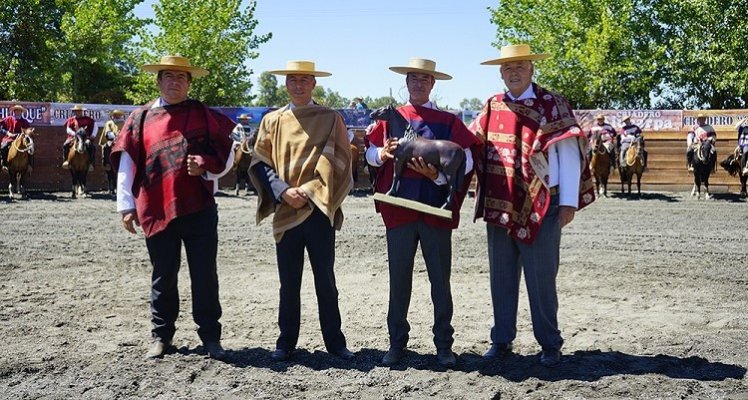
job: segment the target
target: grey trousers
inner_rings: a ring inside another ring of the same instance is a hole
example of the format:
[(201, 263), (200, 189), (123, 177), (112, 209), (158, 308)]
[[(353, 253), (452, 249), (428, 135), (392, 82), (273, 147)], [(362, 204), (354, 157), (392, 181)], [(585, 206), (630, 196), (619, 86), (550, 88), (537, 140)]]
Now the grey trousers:
[(488, 251), (490, 270), (490, 282), (494, 316), (494, 325), (491, 331), (491, 339), (493, 344), (509, 344), (515, 339), (517, 331), (516, 326), (520, 279), (523, 270), (529, 299), (532, 322), (535, 339), (543, 348), (560, 349), (563, 343), (557, 320), (558, 301), (556, 289), (556, 278), (559, 266), (559, 251), (561, 231), (558, 215), (558, 196), (554, 195), (537, 237), (532, 244), (526, 244), (512, 238), (507, 233), (506, 229), (494, 224), (487, 224)]
[(430, 226), (421, 221), (416, 221), (399, 227), (386, 230), (387, 240), (390, 282), (389, 289), (389, 307), (387, 319), (391, 348), (405, 348), (409, 339), (410, 326), (407, 317), (411, 296), (415, 253), (420, 242), (421, 248), (431, 286), (431, 297), (434, 307), (434, 322), (433, 326), (434, 342), (437, 349), (448, 349), (452, 347), (454, 330), (451, 324), (453, 305), (450, 282), (451, 268), (451, 240), (452, 230), (447, 228), (438, 228)]

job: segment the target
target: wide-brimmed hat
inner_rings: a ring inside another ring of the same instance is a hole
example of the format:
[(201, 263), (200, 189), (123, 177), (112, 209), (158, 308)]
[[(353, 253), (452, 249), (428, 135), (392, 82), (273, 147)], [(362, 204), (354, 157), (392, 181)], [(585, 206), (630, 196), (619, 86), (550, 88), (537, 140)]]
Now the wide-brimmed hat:
[(238, 120), (247, 119), (247, 120), (252, 119), (251, 115), (244, 113), (242, 114), (240, 114), (237, 118)]
[(154, 73), (164, 70), (172, 70), (188, 72), (194, 77), (199, 77), (208, 75), (208, 71), (202, 68), (191, 65), (189, 60), (185, 57), (173, 55), (162, 56), (159, 63), (153, 64), (146, 64), (141, 66), (142, 70), (147, 72)]
[(532, 53), (530, 46), (526, 44), (518, 44), (516, 45), (511, 45), (503, 46), (501, 49), (499, 58), (481, 62), (481, 65), (499, 65), (514, 61), (530, 60), (530, 61), (546, 59), (552, 56), (547, 53)]
[(86, 111), (87, 109), (80, 104), (75, 104), (71, 109), (71, 111)]
[(26, 108), (21, 105), (17, 104), (10, 107), (10, 111), (13, 112), (17, 110), (19, 110), (22, 112), (26, 112), (27, 110)]
[(697, 119), (701, 118), (705, 118), (707, 117), (706, 114), (702, 113), (698, 113), (696, 117)]
[(319, 71), (315, 69), (315, 63), (311, 61), (299, 60), (295, 60), (293, 61), (288, 61), (286, 64), (286, 69), (275, 70), (267, 71), (270, 73), (276, 75), (292, 75), (296, 74), (301, 75), (311, 75), (315, 77), (325, 77), (333, 75), (329, 72)]
[(110, 115), (114, 116), (115, 115), (120, 115), (122, 116), (126, 114), (125, 112), (118, 109), (115, 109), (110, 112)]
[(623, 116), (622, 116), (621, 120), (622, 122), (627, 121), (628, 121), (632, 118), (631, 117), (630, 115), (625, 115)]
[(601, 113), (598, 113), (595, 117), (596, 120), (602, 120), (600, 119), (604, 120), (605, 119), (605, 115)]
[(436, 71), (436, 62), (432, 60), (420, 58), (410, 58), (407, 66), (402, 66), (388, 67), (392, 71), (401, 74), (406, 75), (411, 72), (416, 73), (422, 73), (432, 75), (437, 80), (449, 80), (453, 78), (445, 73)]

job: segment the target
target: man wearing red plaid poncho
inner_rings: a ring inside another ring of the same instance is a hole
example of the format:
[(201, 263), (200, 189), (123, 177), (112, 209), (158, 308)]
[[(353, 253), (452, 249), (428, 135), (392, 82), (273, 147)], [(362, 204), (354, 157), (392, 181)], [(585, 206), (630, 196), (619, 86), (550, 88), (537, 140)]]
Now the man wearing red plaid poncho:
[(219, 321), (222, 312), (219, 300), (216, 258), (218, 238), (217, 231), (218, 216), (214, 195), (217, 188), (217, 180), (229, 170), (233, 162), (231, 132), (235, 124), (227, 117), (196, 100), (187, 99), (192, 78), (206, 75), (208, 71), (190, 65), (189, 60), (179, 56), (163, 56), (159, 64), (148, 64), (141, 68), (147, 72), (157, 73), (160, 97), (131, 113), (115, 141), (110, 158), (112, 166), (118, 170), (117, 207), (126, 230), (135, 234), (135, 224), (142, 227), (153, 269), (151, 291), (152, 335), (153, 343), (146, 357), (154, 359), (174, 350), (172, 343), (179, 309), (179, 300), (177, 280), (183, 242), (192, 281), (193, 315), (205, 351), (211, 358), (222, 358), (225, 354), (220, 342), (221, 328)]
[(535, 337), (542, 348), (540, 363), (549, 367), (560, 362), (563, 340), (558, 329), (556, 279), (558, 271), (561, 228), (572, 221), (577, 211), (594, 201), (594, 191), (585, 154), (586, 140), (566, 99), (533, 83), (533, 60), (545, 59), (551, 55), (532, 53), (528, 45), (511, 45), (502, 47), (500, 58), (481, 63), (485, 65), (500, 65), (501, 76), (509, 91), (490, 98), (474, 126), (477, 134), (486, 141), (485, 152), (476, 165), (479, 183), (475, 217), (487, 221), (487, 228), (491, 291), (494, 311), (494, 325), (491, 331), (492, 346), (483, 357), (498, 358), (510, 352), (516, 333), (516, 326), (519, 286), (522, 270), (525, 276)]

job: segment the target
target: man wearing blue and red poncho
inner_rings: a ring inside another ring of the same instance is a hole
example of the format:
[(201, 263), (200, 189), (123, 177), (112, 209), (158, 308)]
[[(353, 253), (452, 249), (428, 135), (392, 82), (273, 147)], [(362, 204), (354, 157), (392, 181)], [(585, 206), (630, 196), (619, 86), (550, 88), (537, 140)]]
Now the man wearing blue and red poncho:
[(216, 258), (218, 238), (217, 230), (218, 216), (214, 195), (218, 179), (231, 168), (233, 160), (231, 132), (235, 125), (229, 118), (197, 101), (187, 98), (192, 78), (207, 75), (208, 71), (191, 65), (188, 59), (178, 56), (163, 56), (160, 63), (141, 66), (144, 71), (157, 74), (160, 97), (131, 113), (117, 137), (111, 153), (111, 165), (118, 171), (117, 194), (117, 209), (122, 215), (122, 223), (127, 231), (135, 234), (135, 225), (141, 226), (153, 268), (151, 290), (152, 336), (153, 344), (145, 357), (156, 358), (175, 350), (172, 344), (179, 307), (177, 278), (180, 265), (181, 248), (184, 244), (192, 284), (193, 318), (198, 327), (197, 332), (209, 357), (222, 358), (225, 353), (220, 343), (221, 327), (219, 320), (222, 312), (219, 300)]
[[(389, 307), (387, 320), (391, 346), (381, 361), (385, 366), (393, 366), (401, 360), (408, 342), (410, 326), (407, 317), (411, 294), (415, 252), (420, 242), (431, 285), (432, 300), (434, 304), (434, 323), (433, 330), (438, 362), (443, 366), (452, 367), (456, 365), (456, 355), (451, 351), (454, 330), (451, 324), (453, 305), (450, 285), (451, 263), (451, 233), (459, 224), (459, 212), (472, 176), (472, 152), (478, 149), (479, 141), (454, 114), (440, 110), (428, 99), (436, 80), (448, 80), (452, 77), (435, 70), (435, 61), (413, 58), (406, 67), (389, 67), (392, 71), (406, 75), (406, 83), (409, 93), (409, 103), (397, 109), (420, 136), (430, 139), (450, 140), (464, 147), (467, 158), (465, 183), (453, 199), (451, 206), (452, 219), (448, 220), (405, 208), (383, 203), (376, 203), (377, 210), (382, 216), (386, 229), (390, 281), (389, 290)], [(449, 190), (445, 176), (433, 166), (418, 158), (410, 161), (400, 181), (397, 196), (440, 207), (446, 200)], [(376, 192), (386, 193), (392, 184), (393, 174), (393, 158), (398, 139), (387, 137), (387, 122), (379, 121), (366, 136), (369, 144), (366, 155), (367, 162), (377, 169), (375, 187)]]

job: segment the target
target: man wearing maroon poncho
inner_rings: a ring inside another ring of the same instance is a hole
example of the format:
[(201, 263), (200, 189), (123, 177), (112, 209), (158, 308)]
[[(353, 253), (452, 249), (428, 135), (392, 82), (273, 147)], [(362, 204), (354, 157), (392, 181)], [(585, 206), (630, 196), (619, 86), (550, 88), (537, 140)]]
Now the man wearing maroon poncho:
[(144, 71), (157, 74), (160, 97), (131, 113), (116, 140), (112, 150), (111, 163), (118, 171), (117, 209), (122, 215), (122, 223), (127, 231), (135, 234), (135, 224), (142, 227), (153, 269), (151, 294), (152, 332), (153, 344), (146, 356), (156, 358), (174, 350), (172, 343), (179, 309), (177, 282), (182, 242), (185, 248), (191, 278), (193, 319), (198, 326), (198, 334), (209, 357), (221, 359), (225, 354), (220, 342), (221, 328), (219, 321), (222, 312), (218, 294), (218, 282), (216, 261), (218, 237), (217, 232), (218, 214), (214, 196), (219, 178), (229, 171), (233, 161), (231, 133), (234, 124), (228, 117), (187, 96), (192, 78), (207, 75), (208, 71), (191, 65), (188, 59), (180, 56), (163, 56), (160, 63), (141, 66)]
[(561, 229), (573, 220), (576, 211), (594, 201), (594, 190), (586, 156), (587, 141), (566, 98), (532, 83), (533, 61), (548, 58), (550, 54), (533, 54), (528, 45), (509, 45), (502, 48), (500, 58), (481, 63), (485, 65), (500, 65), (501, 76), (508, 90), (489, 99), (476, 123), (476, 133), (486, 141), (485, 151), (476, 165), (479, 180), (475, 217), (487, 221), (487, 231), (491, 294), (493, 303), (494, 325), (491, 331), (492, 346), (483, 356), (489, 359), (498, 358), (510, 352), (512, 342), (515, 338), (519, 288), (522, 271), (525, 277), (535, 338), (542, 348), (540, 363), (549, 367), (560, 362), (563, 340), (558, 328), (556, 278), (558, 272)]

